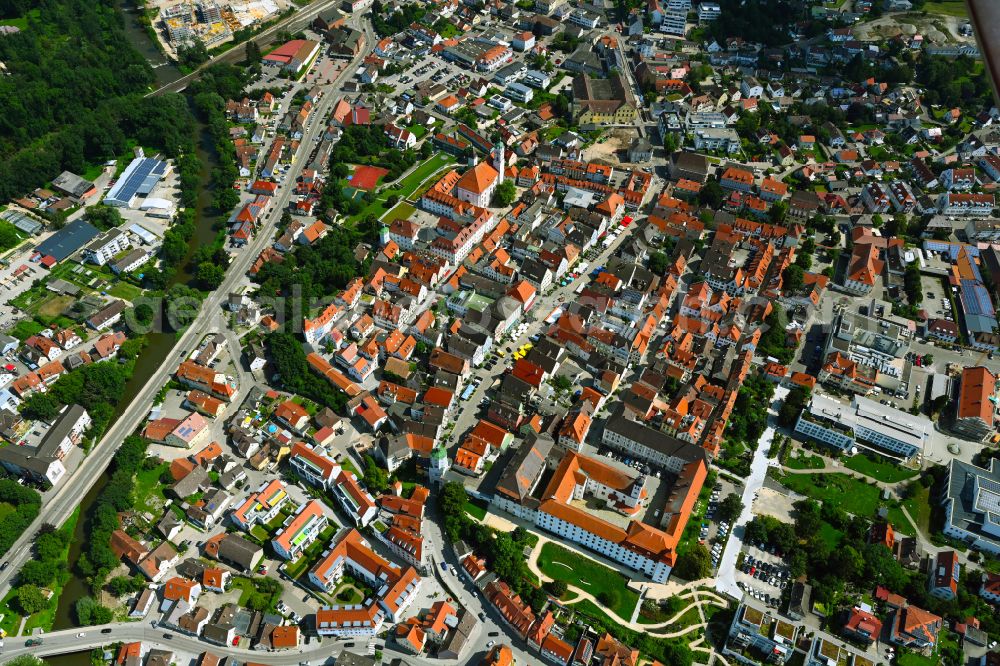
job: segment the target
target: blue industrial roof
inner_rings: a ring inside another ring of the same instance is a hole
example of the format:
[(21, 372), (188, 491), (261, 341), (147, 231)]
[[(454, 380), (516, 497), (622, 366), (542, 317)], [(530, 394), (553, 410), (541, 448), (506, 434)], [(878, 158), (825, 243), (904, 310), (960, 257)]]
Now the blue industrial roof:
[(104, 199), (105, 204), (121, 206), (129, 206), (136, 196), (149, 194), (158, 181), (165, 175), (167, 166), (165, 162), (152, 158), (140, 157), (133, 160), (121, 175), (115, 185)]

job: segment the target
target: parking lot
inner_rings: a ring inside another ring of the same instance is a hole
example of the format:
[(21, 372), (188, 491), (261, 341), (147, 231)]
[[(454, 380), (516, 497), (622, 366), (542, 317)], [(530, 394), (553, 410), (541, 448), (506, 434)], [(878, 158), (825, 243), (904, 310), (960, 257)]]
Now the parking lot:
[(743, 560), (736, 575), (737, 583), (742, 590), (752, 597), (765, 603), (772, 607), (778, 607), (784, 590), (789, 586), (791, 577), (789, 568), (780, 555), (772, 549), (768, 550), (764, 548), (764, 544), (745, 544), (745, 550)]
[(921, 276), (921, 287), (924, 292), (922, 306), (933, 317), (949, 319), (954, 320), (951, 310), (951, 301), (948, 299), (942, 279), (925, 276)]
[(709, 503), (699, 535), (699, 543), (705, 545), (710, 541), (714, 542), (711, 548), (712, 568), (717, 569), (726, 542), (729, 536), (730, 524), (724, 520), (713, 526), (713, 524), (723, 488), (722, 483), (717, 483), (714, 487), (709, 499)]
[[(422, 82), (429, 81), (442, 84), (452, 89), (468, 84), (476, 74), (462, 68), (458, 65), (448, 61), (438, 54), (429, 54), (420, 60), (420, 65), (416, 67), (410, 66), (407, 70), (396, 75), (386, 77), (382, 82), (392, 85), (407, 87), (413, 87)], [(483, 74), (484, 78), (490, 79), (493, 74)]]

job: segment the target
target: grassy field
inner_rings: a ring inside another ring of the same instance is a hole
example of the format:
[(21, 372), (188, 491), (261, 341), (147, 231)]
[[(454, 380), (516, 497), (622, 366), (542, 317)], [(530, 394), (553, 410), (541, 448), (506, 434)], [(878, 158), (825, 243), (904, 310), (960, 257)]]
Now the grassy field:
[(913, 496), (904, 501), (903, 505), (916, 523), (918, 528), (922, 533), (926, 534), (930, 533), (931, 511), (930, 489), (917, 484), (913, 484), (916, 486)]
[(16, 594), (16, 590), (12, 588), (0, 603), (0, 614), (2, 614), (2, 620), (0, 620), (0, 629), (6, 632), (8, 636), (12, 636), (20, 627), (21, 618), (17, 613), (12, 610), (10, 605)]
[(879, 505), (879, 491), (875, 486), (867, 484), (840, 473), (831, 474), (784, 474), (780, 480), (781, 484), (793, 491), (820, 501), (833, 503), (849, 513), (866, 517), (874, 515)]
[(593, 617), (597, 619), (607, 617), (605, 610), (587, 599), (583, 599), (570, 605), (579, 612)]
[(845, 467), (885, 483), (895, 483), (915, 477), (919, 472), (915, 470), (905, 468), (889, 460), (881, 460), (870, 458), (862, 454), (858, 454), (842, 461)]
[(787, 468), (800, 470), (803, 469), (821, 469), (825, 464), (823, 458), (817, 455), (805, 453), (801, 450), (796, 450), (788, 458), (785, 464)]
[(611, 611), (622, 618), (630, 618), (638, 599), (637, 593), (627, 587), (627, 581), (620, 573), (594, 561), (548, 541), (544, 544), (538, 558), (538, 568), (550, 578), (564, 581), (568, 584), (591, 594), (606, 604)]
[(396, 220), (408, 218), (416, 210), (414, 206), (405, 202), (401, 202), (383, 216), (383, 222), (387, 225)]
[(822, 522), (819, 532), (820, 538), (832, 548), (830, 549), (836, 549), (840, 542), (843, 536), (842, 531), (838, 530), (828, 523)]
[(422, 182), (446, 165), (454, 161), (450, 155), (443, 153), (436, 153), (422, 164), (414, 169), (411, 173), (401, 180), (394, 184), (394, 189), (401, 190), (401, 196), (407, 197), (420, 186)]
[(407, 128), (418, 140), (423, 138), (427, 134), (429, 130), (425, 125), (421, 124), (412, 124)]
[(965, 4), (963, 0), (939, 0), (937, 1), (929, 1), (924, 4), (923, 10), (929, 13), (942, 14), (957, 17), (967, 17), (968, 13)]
[(37, 18), (39, 15), (39, 10), (29, 10), (26, 15), (22, 17), (11, 18), (7, 18), (0, 20), (0, 25), (17, 27), (21, 30), (27, 30), (29, 26), (29, 17)]
[[(234, 577), (232, 581), (232, 587), (241, 591), (239, 602), (239, 606), (246, 606), (249, 599), (256, 590), (252, 579), (244, 577)], [(273, 609), (280, 595), (280, 592), (272, 596), (269, 607)]]
[(920, 654), (914, 653), (907, 653), (900, 655), (896, 663), (900, 666), (937, 666), (938, 660), (934, 657), (926, 657)]
[(40, 302), (34, 308), (37, 315), (47, 319), (53, 319), (60, 316), (75, 300), (73, 296), (53, 294), (51, 298)]
[(140, 511), (147, 511), (156, 516), (166, 503), (166, 497), (164, 493), (165, 487), (160, 481), (161, 476), (169, 469), (169, 463), (165, 462), (152, 469), (141, 469), (136, 475), (136, 481), (134, 499), (134, 507)]
[(465, 512), (480, 522), (485, 520), (487, 511), (486, 503), (480, 500), (470, 498), (465, 505)]
[(93, 181), (97, 179), (103, 172), (104, 168), (103, 164), (99, 165), (91, 165), (86, 168), (80, 175), (86, 180)]
[(31, 319), (19, 321), (10, 332), (11, 335), (22, 341), (41, 331), (45, 327)]
[(110, 295), (132, 302), (142, 294), (142, 289), (139, 287), (125, 281), (119, 281), (107, 290)]

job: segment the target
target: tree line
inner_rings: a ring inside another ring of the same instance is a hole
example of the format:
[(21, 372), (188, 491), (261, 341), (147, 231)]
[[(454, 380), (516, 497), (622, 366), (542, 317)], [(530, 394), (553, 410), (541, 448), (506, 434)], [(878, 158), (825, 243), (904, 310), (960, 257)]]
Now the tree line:
[(52, 602), (42, 593), (42, 588), (49, 588), (56, 584), (63, 585), (69, 576), (65, 556), (72, 539), (72, 521), (59, 530), (49, 524), (42, 525), (34, 542), (32, 552), (33, 558), (25, 562), (18, 574), (15, 598), (17, 609), (26, 616), (48, 609)]

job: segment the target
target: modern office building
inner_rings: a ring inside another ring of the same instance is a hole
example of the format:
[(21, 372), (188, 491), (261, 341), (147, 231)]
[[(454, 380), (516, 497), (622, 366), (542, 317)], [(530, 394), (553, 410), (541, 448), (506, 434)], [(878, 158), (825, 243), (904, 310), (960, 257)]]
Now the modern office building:
[(844, 451), (857, 447), (867, 448), (900, 460), (907, 460), (920, 453), (933, 430), (933, 423), (925, 417), (911, 414), (860, 396), (855, 396), (850, 405), (823, 394), (812, 395), (809, 405), (801, 413), (795, 427), (797, 433)]
[(948, 536), (960, 540), (976, 549), (1000, 555), (1000, 464), (996, 458), (991, 460), (989, 470), (953, 458), (950, 465), (948, 480), (942, 501), (945, 510), (944, 533)]

